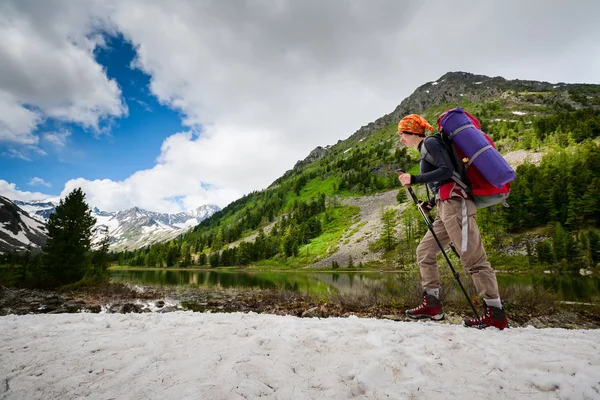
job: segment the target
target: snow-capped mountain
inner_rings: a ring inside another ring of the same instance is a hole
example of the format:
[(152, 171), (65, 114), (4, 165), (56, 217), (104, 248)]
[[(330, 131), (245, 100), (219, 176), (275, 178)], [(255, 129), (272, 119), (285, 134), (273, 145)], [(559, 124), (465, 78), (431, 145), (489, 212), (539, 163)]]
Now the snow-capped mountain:
[(171, 218), (171, 225), (173, 225), (185, 229), (198, 225), (202, 221), (208, 218), (222, 209), (218, 206), (213, 204), (207, 204), (199, 207), (186, 213), (170, 214)]
[(45, 200), (41, 201), (28, 201), (12, 200), (12, 202), (28, 213), (32, 217), (36, 219), (41, 222), (46, 223), (49, 217), (55, 211), (55, 207), (59, 204), (54, 202)]
[(113, 213), (103, 212), (94, 208), (93, 213), (97, 220), (96, 227), (103, 226), (107, 227), (110, 239), (110, 248), (114, 250), (135, 249), (154, 243), (167, 241), (181, 234), (184, 230), (195, 226), (221, 209), (215, 205), (204, 205), (190, 212), (183, 212), (175, 214), (160, 213), (149, 211), (136, 207)]
[(15, 251), (35, 250), (44, 245), (47, 237), (44, 224), (38, 220), (32, 218), (29, 214), (7, 198), (0, 196), (0, 253)]
[[(216, 212), (221, 210), (218, 206), (210, 204), (201, 206), (194, 210), (175, 214), (161, 213), (149, 211), (136, 207), (117, 212), (107, 212), (94, 208), (91, 213), (96, 219), (97, 234), (93, 243), (99, 243), (104, 227), (108, 228), (108, 232), (111, 250), (136, 249), (150, 244), (169, 240), (179, 235), (186, 229), (193, 227)], [(49, 201), (15, 201), (19, 206), (39, 221), (47, 222), (49, 215), (53, 213), (55, 208), (59, 204)]]

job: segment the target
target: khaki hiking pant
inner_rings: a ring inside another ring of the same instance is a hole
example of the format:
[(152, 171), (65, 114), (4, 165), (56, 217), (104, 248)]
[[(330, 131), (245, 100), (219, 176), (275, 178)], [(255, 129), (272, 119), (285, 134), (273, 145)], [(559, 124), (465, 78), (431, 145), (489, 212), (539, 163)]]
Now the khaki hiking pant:
[[(478, 227), (475, 220), (476, 206), (472, 200), (464, 200), (458, 197), (453, 197), (446, 200), (438, 200), (437, 205), (438, 209), (437, 216), (433, 224), (433, 229), (444, 249), (452, 242), (460, 257), (461, 263), (466, 271), (471, 274), (477, 292), (486, 299), (494, 299), (499, 298), (498, 286), (495, 273), (487, 259)], [(439, 289), (440, 283), (438, 268), (436, 261), (441, 251), (429, 229), (417, 248), (417, 259), (420, 269), (421, 281), (423, 289)]]

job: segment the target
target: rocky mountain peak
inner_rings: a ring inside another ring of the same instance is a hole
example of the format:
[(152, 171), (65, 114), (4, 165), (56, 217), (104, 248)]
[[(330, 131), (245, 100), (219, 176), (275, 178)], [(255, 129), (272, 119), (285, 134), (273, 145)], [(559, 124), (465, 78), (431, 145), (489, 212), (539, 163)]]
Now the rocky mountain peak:
[(297, 162), (294, 167), (294, 171), (302, 166), (319, 160), (329, 153), (330, 146), (322, 147), (323, 146), (318, 146), (310, 152), (308, 156), (303, 160)]
[(221, 209), (220, 207), (214, 204), (207, 204), (199, 207), (192, 211), (191, 215), (192, 215), (197, 218), (203, 220), (207, 218), (216, 212), (220, 211)]
[(46, 243), (46, 233), (44, 225), (38, 221), (30, 217), (28, 213), (23, 210), (12, 201), (0, 195), (0, 253), (16, 250), (17, 251), (34, 250), (38, 249)]
[[(221, 208), (213, 204), (207, 204), (199, 207), (195, 210), (173, 214), (153, 212), (137, 206), (116, 212), (107, 212), (94, 207), (91, 214), (97, 219), (96, 228), (103, 227), (107, 228), (110, 237), (111, 249), (121, 249), (125, 248), (134, 249), (156, 242), (169, 240), (181, 234), (184, 230), (196, 225), (216, 212)], [(12, 207), (5, 210), (0, 209), (0, 213), (6, 221), (0, 220), (0, 235), (5, 231), (5, 235), (25, 235), (25, 228), (23, 224), (7, 222), (19, 219), (28, 220), (35, 218), (35, 226), (42, 230), (50, 215), (55, 212), (55, 207), (59, 204), (49, 201), (11, 201), (6, 199)], [(3, 247), (10, 249), (24, 249), (24, 240), (17, 242), (13, 240)], [(20, 209), (24, 215), (16, 219), (8, 216), (7, 211), (14, 209)], [(31, 238), (29, 241), (33, 243), (42, 243), (43, 241)], [(1, 248), (4, 237), (0, 236), (0, 247)], [(99, 235), (94, 240), (94, 243), (101, 239)]]
[(416, 89), (413, 94), (406, 98), (390, 113), (358, 129), (350, 138), (356, 140), (360, 140), (391, 123), (396, 123), (404, 116), (410, 114), (421, 114), (428, 108), (445, 104), (459, 104), (465, 99), (471, 102), (479, 102), (486, 101), (499, 96), (513, 96), (519, 92), (535, 92), (539, 91), (558, 92), (560, 101), (577, 110), (584, 106), (570, 98), (569, 91), (582, 85), (558, 83), (554, 84), (540, 81), (520, 80), (508, 80), (502, 77), (492, 77), (459, 71), (455, 72), (448, 72), (435, 81), (425, 83)]

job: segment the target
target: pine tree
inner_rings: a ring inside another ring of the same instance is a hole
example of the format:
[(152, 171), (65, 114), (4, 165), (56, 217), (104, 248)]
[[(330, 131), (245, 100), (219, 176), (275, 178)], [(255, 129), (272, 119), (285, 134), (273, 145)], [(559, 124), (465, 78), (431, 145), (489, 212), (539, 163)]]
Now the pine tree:
[(211, 253), (209, 257), (209, 263), (211, 268), (216, 268), (220, 266), (220, 253), (218, 252), (213, 252), (215, 253)]
[(88, 272), (89, 276), (99, 282), (108, 282), (110, 275), (108, 271), (109, 261), (109, 255), (108, 255), (110, 240), (108, 226), (102, 226), (97, 230), (97, 234), (102, 236), (97, 246), (92, 258), (92, 267)]
[(224, 244), (224, 242), (223, 238), (224, 234), (223, 229), (219, 229), (216, 235), (213, 240), (212, 244), (211, 245), (212, 250), (217, 251), (221, 250)]
[(587, 245), (587, 252), (588, 266), (592, 268), (600, 264), (600, 235), (597, 230), (588, 232)]
[(385, 249), (388, 251), (393, 249), (395, 245), (394, 228), (395, 221), (396, 215), (396, 210), (392, 208), (388, 209), (384, 209), (382, 205), (380, 212), (381, 212), (380, 216), (382, 224), (382, 232), (381, 239), (383, 242)]
[(566, 217), (565, 224), (569, 229), (573, 229), (578, 226), (581, 222), (580, 217), (580, 213), (578, 212), (581, 208), (578, 203), (578, 198), (575, 194), (575, 192), (572, 181), (569, 181), (567, 185), (568, 202), (566, 208)]
[(407, 199), (407, 197), (406, 190), (402, 189), (400, 189), (397, 194), (396, 197), (397, 202), (400, 203), (404, 203)]
[(48, 239), (44, 248), (46, 273), (58, 284), (68, 284), (82, 279), (87, 271), (88, 265), (86, 258), (91, 246), (92, 230), (96, 222), (88, 205), (85, 201), (85, 195), (81, 189), (77, 188), (70, 193), (65, 199), (61, 200), (54, 213), (50, 216), (47, 224), (48, 234)]
[(183, 242), (181, 246), (181, 256), (182, 258), (180, 266), (182, 267), (186, 267), (190, 265), (191, 263), (191, 255), (190, 250), (191, 250), (189, 245), (187, 242)]
[(588, 186), (582, 199), (582, 207), (581, 211), (583, 215), (582, 216), (587, 225), (595, 226), (600, 226), (600, 179), (594, 178)]
[(147, 266), (150, 267), (154, 267), (157, 265), (158, 259), (158, 248), (152, 246), (148, 254), (147, 261)]
[(544, 264), (552, 264), (554, 261), (552, 253), (552, 246), (549, 240), (545, 239), (547, 240), (539, 241), (535, 244), (535, 249), (539, 263)]
[(557, 222), (555, 228), (554, 234), (552, 238), (552, 246), (553, 256), (556, 263), (566, 262), (567, 254), (568, 237), (569, 235), (559, 222)]
[(167, 267), (174, 267), (180, 255), (180, 249), (178, 245), (172, 242), (169, 246), (166, 255), (166, 261)]

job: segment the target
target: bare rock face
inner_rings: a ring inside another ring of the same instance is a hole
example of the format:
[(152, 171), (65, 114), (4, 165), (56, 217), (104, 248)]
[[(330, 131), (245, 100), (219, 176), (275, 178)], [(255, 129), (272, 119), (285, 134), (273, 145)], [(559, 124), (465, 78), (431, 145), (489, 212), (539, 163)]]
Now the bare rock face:
[(14, 251), (39, 250), (45, 244), (47, 237), (44, 224), (39, 221), (34, 219), (26, 212), (7, 198), (0, 196), (0, 253)]
[(311, 151), (311, 153), (303, 160), (299, 161), (295, 164), (294, 169), (297, 169), (304, 165), (306, 165), (319, 160), (329, 153), (329, 146), (325, 147), (326, 148), (319, 146), (318, 147)]
[(279, 178), (272, 183), (269, 187), (273, 187), (277, 185), (296, 171), (306, 165), (310, 164), (319, 160), (326, 156), (330, 152), (331, 146), (321, 147), (323, 146), (318, 146), (310, 152), (310, 154), (304, 159), (297, 162), (292, 169), (287, 171)]
[(543, 157), (546, 154), (543, 152), (536, 152), (525, 150), (518, 150), (507, 153), (503, 155), (506, 161), (515, 169), (519, 166), (527, 162), (535, 165), (539, 166)]

